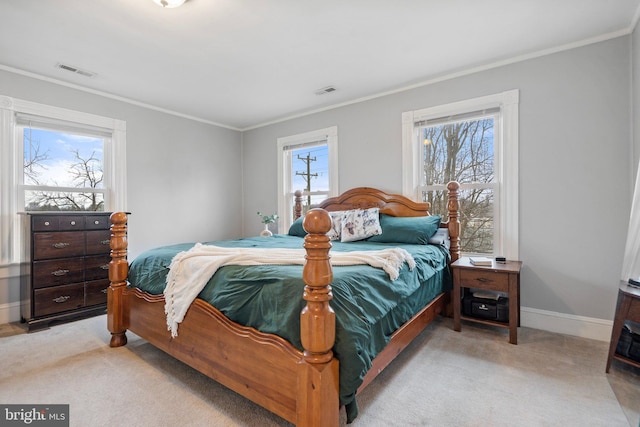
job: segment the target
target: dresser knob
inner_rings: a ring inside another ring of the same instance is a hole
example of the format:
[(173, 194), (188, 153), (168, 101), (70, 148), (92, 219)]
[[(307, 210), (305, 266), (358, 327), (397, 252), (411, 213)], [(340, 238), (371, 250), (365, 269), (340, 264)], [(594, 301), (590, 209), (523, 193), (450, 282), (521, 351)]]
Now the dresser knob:
[(104, 288), (106, 289), (101, 290), (102, 293), (107, 294), (108, 290), (108, 288)]
[(57, 242), (59, 243), (54, 243), (52, 246), (57, 249), (63, 249), (70, 245), (70, 243), (62, 242)]
[(76, 223), (75, 221), (71, 221), (70, 223), (73, 227), (74, 225), (75, 227)]
[(94, 223), (95, 225), (99, 225), (100, 223), (100, 221), (99, 220), (95, 220)]
[(108, 240), (102, 240), (101, 243), (103, 245), (108, 245), (110, 244), (110, 240), (106, 239)]
[(44, 224), (45, 226), (49, 226), (50, 224), (50, 222), (49, 221), (45, 221)]
[(100, 267), (103, 270), (108, 270), (109, 268), (109, 264), (105, 264)]
[(68, 296), (59, 296), (61, 297), (54, 298), (53, 301), (57, 303), (62, 303), (70, 299), (72, 297)]

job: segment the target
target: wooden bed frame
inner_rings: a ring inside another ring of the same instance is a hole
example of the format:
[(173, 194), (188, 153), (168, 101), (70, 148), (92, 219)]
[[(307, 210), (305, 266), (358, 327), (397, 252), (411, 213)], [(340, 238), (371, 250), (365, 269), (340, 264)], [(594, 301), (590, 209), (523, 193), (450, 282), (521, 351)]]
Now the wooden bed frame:
[[(335, 426), (339, 425), (338, 362), (332, 352), (335, 335), (335, 316), (330, 306), (332, 274), (329, 251), (332, 246), (326, 234), (332, 223), (326, 211), (344, 210), (379, 206), (381, 212), (396, 216), (428, 216), (429, 204), (414, 202), (403, 196), (387, 194), (379, 190), (361, 187), (328, 199), (306, 214), (303, 225), (309, 234), (305, 237), (306, 263), (303, 269), (305, 288), (302, 298), (308, 302), (300, 315), (302, 352), (280, 337), (243, 326), (229, 320), (217, 309), (199, 298), (194, 301), (180, 326), (180, 335), (173, 339), (167, 329), (163, 296), (149, 294), (127, 286), (128, 265), (127, 256), (127, 215), (122, 212), (112, 213), (111, 244), (112, 260), (109, 267), (110, 286), (108, 290), (108, 328), (112, 335), (110, 347), (124, 346), (127, 341), (125, 333), (129, 330), (181, 361), (281, 417), (299, 426)], [(449, 293), (442, 293), (394, 333), (390, 342), (374, 361), (358, 391), (367, 386), (445, 307)], [(440, 224), (449, 230), (451, 262), (459, 258), (458, 183), (452, 181), (448, 186), (448, 221)]]

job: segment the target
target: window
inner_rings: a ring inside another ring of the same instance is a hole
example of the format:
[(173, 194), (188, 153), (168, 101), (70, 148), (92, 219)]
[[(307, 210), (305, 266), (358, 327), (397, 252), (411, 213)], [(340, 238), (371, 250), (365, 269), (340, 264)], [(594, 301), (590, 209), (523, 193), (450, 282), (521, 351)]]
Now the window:
[(17, 129), (18, 147), (22, 146), (22, 159), (23, 169), (18, 206), (26, 211), (104, 211), (108, 196), (104, 184), (104, 145), (109, 143), (110, 135), (79, 129), (61, 131), (56, 129), (56, 125), (48, 126), (23, 118), (18, 123)]
[(403, 138), (404, 194), (419, 200), (430, 202), (432, 212), (445, 214), (447, 210), (446, 184), (453, 180), (460, 182), (460, 201), (461, 249), (463, 253), (472, 254), (503, 255), (509, 258), (518, 259), (518, 205), (517, 194), (518, 186), (517, 157), (518, 149), (517, 129), (518, 91), (510, 91), (500, 94), (411, 112), (403, 113)]
[(0, 265), (19, 262), (22, 215), (18, 212), (31, 211), (57, 211), (92, 210), (105, 211), (126, 210), (125, 122), (93, 115), (6, 97), (0, 95), (0, 161), (2, 165), (0, 175), (2, 179), (0, 201)]
[(309, 206), (316, 204), (328, 197), (337, 195), (337, 127), (328, 128), (287, 137), (278, 138), (278, 210), (280, 214), (279, 232), (286, 233), (293, 220), (294, 212), (294, 192), (300, 189), (303, 193), (303, 211), (308, 210)]

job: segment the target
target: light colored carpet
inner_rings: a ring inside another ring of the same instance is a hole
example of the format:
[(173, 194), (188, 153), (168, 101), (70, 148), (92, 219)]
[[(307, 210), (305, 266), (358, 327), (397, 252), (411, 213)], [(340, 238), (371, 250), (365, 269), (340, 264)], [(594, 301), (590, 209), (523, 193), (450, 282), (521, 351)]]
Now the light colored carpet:
[[(505, 330), (464, 323), (461, 333), (453, 332), (451, 319), (439, 318), (388, 368), (359, 396), (360, 414), (352, 426), (637, 426), (640, 412), (640, 370), (615, 362), (610, 375), (604, 373), (608, 343), (572, 337), (520, 327), (517, 346), (509, 344)], [(283, 426), (287, 423), (179, 362), (132, 334), (126, 347), (109, 349), (105, 315), (62, 325), (33, 334), (21, 334), (0, 338), (0, 403), (43, 404), (70, 403), (70, 426)]]

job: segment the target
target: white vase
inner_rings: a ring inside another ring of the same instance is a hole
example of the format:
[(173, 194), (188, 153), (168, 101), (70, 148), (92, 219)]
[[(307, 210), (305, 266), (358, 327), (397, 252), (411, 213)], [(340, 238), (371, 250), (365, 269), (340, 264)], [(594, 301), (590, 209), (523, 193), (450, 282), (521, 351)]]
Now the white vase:
[(260, 233), (260, 236), (265, 237), (270, 237), (272, 236), (272, 232), (269, 229), (269, 225), (270, 224), (266, 223), (263, 225), (265, 226), (264, 230)]

